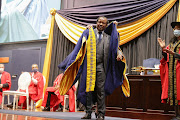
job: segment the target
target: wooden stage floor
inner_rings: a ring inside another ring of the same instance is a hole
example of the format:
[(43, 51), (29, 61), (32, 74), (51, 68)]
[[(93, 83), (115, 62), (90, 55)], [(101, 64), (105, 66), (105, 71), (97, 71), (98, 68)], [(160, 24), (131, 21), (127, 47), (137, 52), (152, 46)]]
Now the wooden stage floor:
[(28, 116), (18, 115), (10, 114), (0, 113), (0, 117), (1, 119), (0, 120), (62, 120), (64, 119), (60, 119), (46, 118), (38, 117)]
[[(28, 114), (32, 114), (32, 112), (40, 112), (42, 114), (43, 112), (45, 117), (37, 117), (26, 115), (20, 115), (15, 113), (11, 114), (9, 113), (12, 113), (8, 111), (11, 111), (13, 110), (4, 106), (4, 110), (6, 110), (7, 112), (2, 112), (2, 110), (0, 110), (0, 120), (65, 120), (66, 117), (65, 116), (72, 115), (74, 114), (74, 115), (78, 114), (77, 115), (75, 118), (80, 120), (80, 119), (84, 114), (84, 112), (70, 113), (68, 111), (64, 113), (62, 112), (45, 112), (40, 109), (40, 108), (33, 110), (29, 110), (30, 113)], [(106, 116), (106, 120), (139, 120), (170, 120), (170, 119), (175, 116), (171, 114), (170, 115), (166, 114), (151, 113), (137, 112), (133, 112), (129, 111), (115, 110), (107, 109)], [(51, 118), (46, 118), (47, 114), (52, 114), (50, 113), (54, 114), (58, 114), (65, 115), (61, 117), (58, 117), (61, 119)], [(24, 112), (28, 110), (24, 109), (18, 109), (14, 111), (16, 111), (20, 112), (20, 111)], [(95, 117), (93, 117), (93, 120), (95, 120)], [(66, 120), (68, 120), (68, 116), (67, 118)], [(95, 113), (91, 114), (94, 115), (94, 114)], [(112, 117), (107, 117), (110, 116)], [(25, 113), (27, 114), (27, 112)]]
[[(81, 120), (81, 117), (84, 116), (85, 112), (67, 112), (69, 111), (63, 112), (55, 112), (47, 111), (43, 111), (39, 108), (34, 110), (30, 110), (28, 111), (25, 109), (19, 109), (13, 110), (9, 108), (5, 107), (3, 108), (5, 109), (0, 109), (0, 116), (1, 120)], [(105, 119), (108, 120), (138, 120), (140, 119), (136, 119), (124, 118), (116, 117), (110, 116), (112, 117), (106, 116), (105, 115)], [(92, 120), (96, 120), (94, 113), (92, 113)]]
[[(65, 119), (61, 119), (47, 118), (40, 117), (28, 116), (20, 115), (12, 114), (0, 113), (0, 120), (63, 120)], [(32, 110), (29, 111), (39, 112), (43, 112), (39, 107), (38, 109)], [(5, 106), (4, 105), (4, 109), (9, 110), (13, 110), (9, 108), (8, 108)], [(26, 111), (26, 109), (21, 109), (22, 111)], [(20, 110), (19, 108), (18, 110)]]

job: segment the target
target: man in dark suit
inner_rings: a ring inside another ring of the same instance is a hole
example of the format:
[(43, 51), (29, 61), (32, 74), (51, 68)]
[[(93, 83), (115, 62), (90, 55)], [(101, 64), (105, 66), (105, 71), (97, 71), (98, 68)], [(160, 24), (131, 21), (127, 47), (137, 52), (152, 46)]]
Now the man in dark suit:
[(102, 16), (103, 17), (98, 17), (96, 27), (95, 29), (91, 28), (87, 29), (83, 32), (76, 45), (73, 51), (67, 57), (58, 67), (65, 71), (64, 76), (61, 81), (60, 85), (61, 95), (64, 95), (71, 86), (76, 83), (79, 78), (80, 80), (79, 89), (78, 91), (77, 100), (86, 106), (86, 114), (80, 119), (91, 119), (92, 110), (92, 106), (97, 100), (97, 120), (104, 120), (105, 112), (105, 95), (110, 95), (117, 87), (121, 86), (125, 96), (130, 97), (129, 83), (125, 74), (125, 69), (126, 63), (121, 51), (119, 49), (119, 35), (117, 29), (117, 22), (115, 21), (108, 25), (108, 21), (107, 18)]
[[(97, 20), (96, 28), (94, 30), (95, 35), (96, 39), (96, 78), (95, 87), (95, 91), (93, 91), (87, 92), (86, 107), (86, 112), (85, 116), (80, 119), (91, 119), (92, 107), (93, 102), (92, 102), (94, 98), (97, 99), (97, 114), (98, 120), (103, 120), (105, 115), (105, 92), (104, 88), (105, 84), (107, 67), (107, 63), (110, 43), (110, 37), (112, 37), (104, 32), (108, 24), (108, 21), (106, 17), (99, 17)], [(122, 58), (122, 54), (120, 50), (118, 48), (117, 53), (117, 59), (119, 62)], [(116, 24), (117, 26), (117, 22), (113, 22)]]

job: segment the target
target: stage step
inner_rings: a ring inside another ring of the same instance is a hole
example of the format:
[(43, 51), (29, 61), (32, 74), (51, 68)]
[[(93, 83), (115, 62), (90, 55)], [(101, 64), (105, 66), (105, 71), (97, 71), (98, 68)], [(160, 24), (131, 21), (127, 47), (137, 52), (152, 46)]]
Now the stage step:
[(164, 111), (160, 110), (152, 110), (148, 109), (147, 112), (143, 112), (143, 109), (140, 109), (128, 108), (125, 110), (121, 109), (123, 108), (113, 107), (106, 107), (106, 115), (109, 116), (113, 117), (128, 118), (134, 119), (149, 120), (169, 120), (173, 118), (174, 116), (175, 118), (175, 114), (174, 111), (170, 111), (166, 114), (165, 115)]

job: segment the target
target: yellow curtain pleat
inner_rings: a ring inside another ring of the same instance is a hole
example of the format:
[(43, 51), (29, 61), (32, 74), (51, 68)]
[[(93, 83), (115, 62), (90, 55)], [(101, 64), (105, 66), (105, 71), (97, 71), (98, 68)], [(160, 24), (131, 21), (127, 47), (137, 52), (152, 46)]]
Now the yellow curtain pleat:
[[(55, 18), (56, 11), (55, 9), (51, 9), (50, 13), (51, 13), (52, 16), (51, 21), (51, 26), (48, 41), (47, 39), (46, 51), (45, 56), (43, 69), (43, 73), (42, 73), (46, 80), (46, 82), (43, 90), (43, 94), (44, 94), (46, 89), (48, 85), (49, 77), (49, 75), (51, 60), (52, 47), (53, 41), (53, 33)], [(42, 99), (38, 101), (35, 106), (36, 106), (36, 108), (41, 106), (42, 104)]]
[(61, 31), (66, 37), (67, 38), (72, 42), (75, 44), (76, 44), (80, 37), (82, 33), (86, 28), (82, 26), (78, 25), (63, 18), (61, 15), (57, 14), (56, 13), (55, 19), (58, 26)]
[(179, 1), (179, 5), (178, 9), (177, 22), (180, 22), (180, 0)]
[[(170, 1), (160, 8), (154, 12), (148, 15), (141, 19), (131, 23), (120, 26), (119, 25), (117, 29), (120, 34), (120, 45), (124, 44), (132, 40), (137, 37), (143, 33), (151, 27), (158, 21), (170, 10), (177, 0), (170, 0)], [(76, 24), (62, 17), (61, 15), (57, 14), (56, 13), (55, 19), (57, 23), (59, 28), (64, 35), (72, 42), (75, 44), (76, 44), (78, 40), (82, 33), (86, 28), (82, 26)]]
[[(51, 12), (52, 16), (51, 25), (49, 36), (46, 47), (46, 51), (45, 56), (43, 70), (43, 74), (46, 80), (45, 88), (46, 87), (48, 86), (49, 74), (50, 69), (51, 57), (52, 51), (53, 37), (53, 33), (55, 18), (55, 13), (53, 13), (57, 11), (52, 12), (52, 11), (51, 9), (52, 14)], [(53, 10), (55, 10), (54, 8)]]

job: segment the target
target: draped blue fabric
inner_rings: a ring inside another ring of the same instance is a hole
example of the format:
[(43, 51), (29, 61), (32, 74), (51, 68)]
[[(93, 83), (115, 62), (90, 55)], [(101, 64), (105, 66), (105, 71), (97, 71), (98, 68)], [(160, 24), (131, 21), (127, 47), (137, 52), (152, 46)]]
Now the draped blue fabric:
[(112, 93), (114, 90), (116, 88), (121, 85), (122, 85), (124, 79), (123, 74), (123, 72), (125, 68), (125, 63), (121, 62), (123, 61), (118, 61), (116, 60), (117, 56), (118, 42), (118, 37), (119, 33), (117, 32), (116, 25), (111, 23), (106, 29), (105, 32), (106, 33), (110, 35), (111, 35), (110, 43), (110, 47), (109, 52), (107, 66), (107, 72), (105, 84), (105, 91), (106, 95), (112, 94)]
[(117, 2), (111, 2), (103, 4), (102, 2), (102, 4), (87, 6), (76, 8), (70, 9), (66, 9), (57, 11), (57, 13), (61, 15), (65, 18), (69, 20), (78, 24), (84, 25), (96, 23), (97, 17), (102, 16), (104, 16), (108, 18), (108, 20), (112, 21), (114, 20), (118, 21), (119, 24), (123, 24), (127, 23), (132, 22), (141, 18), (153, 12), (161, 7), (171, 0), (117, 0)]
[[(111, 94), (114, 90), (116, 88), (121, 85), (122, 85), (123, 81), (123, 72), (126, 64), (121, 61), (117, 61), (116, 59), (117, 55), (118, 41), (118, 35), (115, 24), (111, 23), (106, 29), (105, 31), (106, 33), (111, 35), (110, 45), (109, 49), (109, 53), (107, 67), (107, 74), (105, 82), (105, 94), (107, 95)], [(86, 103), (86, 84), (87, 66), (87, 58), (85, 54), (84, 60), (79, 70), (75, 80), (74, 79), (74, 84), (80, 77), (81, 74), (81, 78), (78, 93), (77, 99), (83, 104), (85, 105)], [(64, 70), (68, 68), (74, 61), (76, 58), (77, 54), (79, 51), (81, 47), (82, 43), (82, 38), (84, 37), (87, 39), (89, 35), (89, 31), (88, 29), (83, 32), (83, 33), (71, 54), (58, 66), (59, 68)]]

